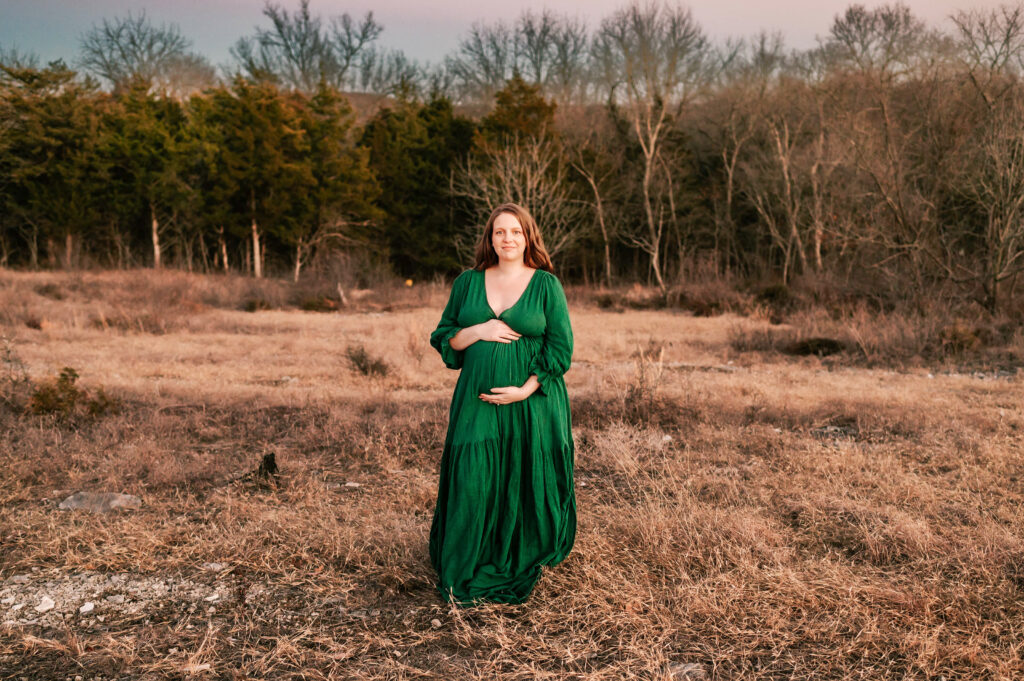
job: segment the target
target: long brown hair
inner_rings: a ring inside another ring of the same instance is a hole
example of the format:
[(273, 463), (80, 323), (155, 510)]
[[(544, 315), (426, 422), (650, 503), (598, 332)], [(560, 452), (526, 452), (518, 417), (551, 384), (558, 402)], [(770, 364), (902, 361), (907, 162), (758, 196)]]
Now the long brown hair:
[(553, 273), (553, 266), (549, 255), (544, 245), (539, 228), (534, 218), (525, 208), (514, 203), (505, 203), (495, 208), (489, 217), (476, 250), (474, 269), (481, 271), (498, 264), (498, 257), (493, 247), (492, 240), (494, 223), (499, 215), (507, 213), (516, 217), (523, 229), (526, 242), (523, 261), (526, 266), (547, 271)]

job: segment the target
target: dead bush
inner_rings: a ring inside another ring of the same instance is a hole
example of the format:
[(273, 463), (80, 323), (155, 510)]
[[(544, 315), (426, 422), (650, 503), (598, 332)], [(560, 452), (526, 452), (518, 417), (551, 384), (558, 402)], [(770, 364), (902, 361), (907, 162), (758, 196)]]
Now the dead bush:
[(65, 418), (83, 414), (94, 417), (117, 412), (121, 405), (119, 400), (108, 395), (103, 388), (98, 388), (92, 393), (75, 385), (79, 376), (77, 371), (70, 367), (64, 367), (59, 374), (36, 385), (29, 397), (27, 407), (28, 411), (36, 415), (54, 415)]
[(390, 367), (383, 359), (372, 355), (367, 351), (363, 345), (353, 345), (346, 348), (346, 356), (352, 368), (364, 376), (386, 376), (389, 372)]
[(26, 402), (32, 386), (25, 364), (14, 350), (12, 339), (5, 337), (0, 337), (0, 402), (10, 408), (20, 410)]
[(745, 322), (737, 322), (730, 326), (728, 332), (729, 345), (735, 352), (775, 352), (782, 346), (795, 342), (795, 338), (792, 331), (764, 325), (755, 325)]
[(34, 290), (37, 294), (50, 299), (59, 301), (64, 299), (65, 295), (61, 288), (55, 283), (50, 282), (36, 286)]

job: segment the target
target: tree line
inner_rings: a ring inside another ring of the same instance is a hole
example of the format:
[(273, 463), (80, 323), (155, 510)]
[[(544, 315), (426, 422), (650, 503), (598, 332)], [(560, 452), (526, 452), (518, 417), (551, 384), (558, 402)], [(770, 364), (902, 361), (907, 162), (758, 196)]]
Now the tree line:
[(290, 273), (297, 281), (307, 264), (340, 249), (361, 252), (406, 277), (458, 272), (490, 206), (512, 199), (535, 213), (563, 276), (587, 282), (649, 281), (664, 289), (694, 276), (789, 280), (817, 276), (905, 296), (928, 296), (936, 287), (953, 286), (994, 310), (1013, 298), (1024, 260), (1024, 5), (956, 12), (945, 30), (928, 26), (902, 4), (847, 7), (810, 50), (790, 50), (776, 33), (713, 44), (685, 5), (628, 4), (592, 25), (549, 12), (523, 14), (514, 24), (475, 24), (453, 54), (438, 64), (421, 64), (376, 46), (382, 29), (372, 16), (319, 18), (304, 0), (294, 13), (269, 3), (263, 11), (268, 24), (232, 47), (233, 66), (219, 74), (173, 26), (154, 26), (143, 15), (104, 21), (83, 35), (77, 69), (56, 61), (45, 66), (14, 51), (0, 51), (0, 265), (17, 267), (138, 266)]

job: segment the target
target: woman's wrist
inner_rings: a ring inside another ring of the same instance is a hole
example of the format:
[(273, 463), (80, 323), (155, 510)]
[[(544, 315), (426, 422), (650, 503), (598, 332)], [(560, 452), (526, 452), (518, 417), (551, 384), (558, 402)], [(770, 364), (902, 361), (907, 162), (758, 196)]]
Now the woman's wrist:
[(475, 327), (465, 327), (456, 332), (448, 341), (449, 346), (456, 351), (461, 351), (465, 349), (475, 341), (472, 330)]
[(525, 397), (529, 397), (540, 388), (540, 383), (538, 377), (533, 373), (521, 387), (525, 394)]

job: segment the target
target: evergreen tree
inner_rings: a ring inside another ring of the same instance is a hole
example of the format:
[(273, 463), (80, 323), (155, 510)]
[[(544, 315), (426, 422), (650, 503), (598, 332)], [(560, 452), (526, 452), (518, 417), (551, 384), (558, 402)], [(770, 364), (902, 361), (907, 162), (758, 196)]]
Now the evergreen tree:
[(127, 232), (147, 235), (152, 247), (153, 266), (160, 269), (162, 262), (162, 236), (168, 224), (176, 221), (187, 199), (187, 188), (181, 180), (182, 152), (186, 123), (183, 108), (176, 100), (151, 95), (148, 81), (137, 79), (119, 95), (107, 118), (108, 128), (104, 137), (107, 143), (104, 153), (108, 158), (111, 171), (110, 189), (114, 194), (114, 206)]
[(282, 239), (294, 250), (293, 279), (297, 281), (303, 264), (318, 246), (329, 241), (347, 241), (366, 233), (370, 222), (381, 212), (373, 205), (379, 189), (369, 166), (369, 150), (356, 147), (351, 138), (355, 117), (350, 105), (335, 89), (322, 82), (310, 101), (296, 95), (292, 101), (301, 111), (301, 125), (305, 136), (303, 166), (303, 177), (309, 188), (297, 197), (296, 214), (281, 232)]
[(288, 234), (292, 228), (288, 223), (299, 214), (294, 204), (312, 184), (308, 166), (300, 161), (306, 151), (306, 144), (295, 110), (275, 87), (266, 83), (253, 83), (237, 76), (231, 89), (220, 89), (213, 92), (213, 122), (219, 127), (221, 152), (218, 167), (223, 176), (218, 181), (223, 183), (224, 197), (235, 211), (228, 228), (240, 237), (247, 233), (251, 241), (252, 272), (257, 278), (263, 276), (263, 249), (261, 242), (265, 235)]
[(78, 81), (75, 73), (58, 60), (45, 68), (4, 66), (4, 107), (5, 149), (0, 165), (0, 173), (4, 178), (10, 220), (18, 231), (29, 252), (29, 265), (38, 266), (41, 239), (51, 264), (70, 268), (76, 261), (76, 253), (90, 246), (100, 215), (99, 191), (105, 169), (100, 166), (96, 148), (99, 134), (101, 101), (94, 80)]
[(450, 101), (444, 98), (436, 98), (424, 105), (405, 101), (392, 108), (382, 109), (365, 127), (360, 144), (370, 151), (370, 164), (380, 183), (381, 193), (377, 203), (384, 212), (383, 224), (390, 260), (400, 272), (406, 275), (424, 276), (438, 271), (455, 272), (460, 266), (455, 245), (454, 223), (465, 219), (453, 203), (448, 190), (452, 170), (470, 150), (475, 125), (470, 120), (455, 115)]
[(238, 190), (236, 179), (227, 172), (226, 155), (224, 144), (225, 131), (218, 121), (224, 118), (218, 107), (231, 100), (232, 95), (227, 88), (220, 87), (201, 96), (190, 98), (187, 108), (188, 128), (184, 143), (182, 177), (191, 199), (186, 203), (187, 218), (199, 240), (204, 257), (206, 252), (204, 234), (216, 239), (214, 260), (225, 273), (230, 270), (230, 253), (239, 242), (235, 235), (237, 231), (229, 228), (237, 218), (233, 202)]
[(495, 96), (495, 108), (481, 122), (480, 133), (486, 140), (498, 143), (504, 142), (511, 138), (532, 138), (546, 135), (553, 130), (554, 116), (557, 105), (545, 99), (539, 85), (531, 85), (518, 75), (514, 75)]

